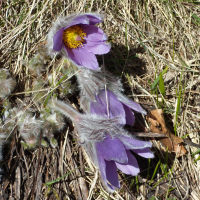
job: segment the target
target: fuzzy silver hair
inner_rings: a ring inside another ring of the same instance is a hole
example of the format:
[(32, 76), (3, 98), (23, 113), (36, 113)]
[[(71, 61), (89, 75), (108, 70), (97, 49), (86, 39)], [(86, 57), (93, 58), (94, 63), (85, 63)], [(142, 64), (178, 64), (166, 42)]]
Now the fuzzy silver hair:
[(115, 125), (120, 122), (118, 122), (118, 118), (114, 118), (110, 119), (104, 118), (97, 115), (91, 114), (86, 114), (80, 116), (75, 124), (76, 127), (80, 137), (80, 143), (82, 144), (84, 143), (101, 141), (105, 138), (106, 133), (107, 134), (111, 136), (111, 138), (114, 138), (116, 134), (116, 133), (120, 131), (120, 127), (116, 126)]
[(23, 139), (28, 143), (29, 139), (33, 138), (34, 142), (33, 146), (35, 146), (37, 143), (38, 142), (41, 130), (42, 121), (34, 119), (36, 118), (31, 116), (32, 115), (27, 115), (25, 118), (18, 123), (19, 129), (20, 134)]
[(117, 78), (113, 76), (108, 72), (102, 73), (99, 69), (99, 71), (90, 70), (85, 68), (82, 68), (80, 72), (76, 74), (78, 80), (80, 91), (80, 102), (81, 108), (88, 112), (90, 112), (90, 103), (91, 101), (95, 101), (95, 95), (97, 95), (100, 90), (105, 89), (105, 85), (107, 85), (107, 88), (113, 92), (114, 93), (118, 93), (124, 90), (121, 82), (120, 79)]
[(131, 137), (129, 136), (131, 135), (120, 126), (118, 125), (119, 123), (119, 118), (117, 117), (110, 119), (109, 118), (93, 114), (81, 114), (79, 113), (69, 105), (60, 101), (54, 101), (54, 105), (57, 110), (72, 120), (76, 128), (79, 135), (79, 140), (80, 144), (86, 145), (86, 144), (91, 142), (93, 143), (101, 141), (105, 138), (106, 135), (108, 135), (112, 138), (118, 137), (116, 136), (118, 135), (123, 135)]
[(10, 75), (9, 70), (7, 69), (2, 68), (4, 69), (0, 69), (0, 79), (5, 79), (9, 77)]
[(0, 69), (0, 83), (1, 87), (0, 94), (0, 98), (4, 98), (10, 94), (12, 92), (16, 85), (16, 81), (11, 78), (10, 75), (9, 71), (6, 69)]
[(48, 53), (52, 58), (56, 53), (57, 52), (53, 50), (53, 38), (56, 32), (63, 27), (66, 26), (70, 19), (69, 19), (66, 17), (58, 17), (57, 21), (53, 22), (52, 26), (49, 32), (48, 31), (47, 39), (47, 43)]

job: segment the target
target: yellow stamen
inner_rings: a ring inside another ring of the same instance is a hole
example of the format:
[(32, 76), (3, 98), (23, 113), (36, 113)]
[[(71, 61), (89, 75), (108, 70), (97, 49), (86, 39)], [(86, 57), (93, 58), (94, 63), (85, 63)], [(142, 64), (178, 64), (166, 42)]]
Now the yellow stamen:
[(84, 45), (81, 43), (84, 42), (84, 36), (86, 36), (86, 33), (84, 32), (82, 28), (77, 25), (73, 26), (72, 26), (67, 29), (63, 32), (63, 40), (65, 45), (70, 48), (77, 48)]

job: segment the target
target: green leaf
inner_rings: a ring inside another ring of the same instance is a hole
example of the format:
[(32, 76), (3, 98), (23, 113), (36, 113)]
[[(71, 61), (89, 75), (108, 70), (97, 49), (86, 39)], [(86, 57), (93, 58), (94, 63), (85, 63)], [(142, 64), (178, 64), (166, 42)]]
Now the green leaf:
[[(176, 189), (178, 187), (174, 187), (168, 190), (170, 192)], [(174, 198), (170, 199), (172, 198), (168, 198), (166, 199), (173, 200)], [(175, 200), (176, 200), (177, 199), (175, 199)]]
[(200, 153), (200, 147), (196, 152), (192, 153), (192, 156), (196, 155), (196, 154)]
[(164, 98), (165, 96), (165, 90), (163, 77), (161, 72), (159, 76), (160, 77), (159, 84), (159, 89), (161, 93), (163, 96)]
[[(160, 74), (156, 79), (151, 87), (151, 89), (154, 89), (157, 85), (160, 80)], [(162, 76), (167, 72), (167, 70), (169, 67), (168, 66), (161, 72)]]
[(152, 183), (153, 179), (156, 174), (157, 171), (160, 164), (160, 159), (156, 166), (151, 179), (150, 184)]
[(184, 139), (191, 134), (189, 133), (185, 135), (180, 138)]
[(199, 159), (200, 161), (200, 156), (193, 162), (196, 163)]
[(175, 134), (176, 136), (177, 128), (177, 123), (178, 115), (180, 110), (181, 102), (180, 104), (181, 99), (182, 89), (182, 84), (180, 87), (179, 95), (177, 101), (176, 107), (175, 120), (175, 124), (174, 128)]

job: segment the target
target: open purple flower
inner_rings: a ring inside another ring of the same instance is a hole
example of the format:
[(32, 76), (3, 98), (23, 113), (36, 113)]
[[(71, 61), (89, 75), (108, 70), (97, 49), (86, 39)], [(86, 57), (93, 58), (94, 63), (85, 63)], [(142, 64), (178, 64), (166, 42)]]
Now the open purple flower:
[(83, 14), (75, 15), (65, 18), (59, 18), (53, 25), (48, 34), (47, 42), (48, 47), (50, 50), (50, 54), (53, 54), (55, 51), (60, 53), (69, 58), (72, 62), (74, 64), (78, 67), (85, 67), (89, 69), (97, 70), (99, 67), (95, 54), (100, 55), (108, 53), (110, 50), (110, 44), (105, 41), (107, 41), (107, 37), (101, 28), (94, 26), (96, 24), (101, 22), (103, 17), (98, 14), (92, 13), (87, 13)]
[(125, 136), (120, 134), (118, 134), (114, 137), (116, 138), (112, 138), (108, 135), (105, 136), (107, 137), (103, 140), (95, 143), (98, 162), (99, 169), (103, 180), (104, 184), (111, 193), (115, 190), (115, 187), (120, 188), (120, 184), (118, 179), (117, 170), (118, 169), (124, 173), (128, 175), (136, 176), (140, 171), (137, 161), (133, 154), (132, 154), (130, 150), (131, 150), (137, 154), (145, 158), (153, 158), (154, 156), (152, 152), (148, 149), (153, 145), (150, 142), (142, 141), (132, 138), (129, 136)]
[(132, 125), (134, 124), (135, 118), (134, 113), (130, 110), (132, 109), (143, 114), (147, 114), (146, 113), (140, 105), (132, 101), (127, 99), (126, 97), (124, 100), (122, 94), (118, 95), (120, 96), (117, 96), (112, 92), (108, 90), (101, 90), (96, 96), (96, 101), (94, 102), (92, 101), (90, 105), (90, 111), (91, 113), (96, 114), (103, 116), (105, 115), (109, 117), (110, 118), (117, 117), (117, 115), (120, 119), (120, 124), (123, 125), (127, 124)]
[(130, 150), (143, 157), (148, 158), (153, 158), (154, 156), (152, 152), (148, 148), (152, 146), (151, 142), (141, 141), (136, 139), (126, 131), (122, 127), (118, 125), (120, 121), (119, 117), (109, 118), (109, 119), (103, 115), (103, 116), (92, 114), (81, 114), (68, 105), (60, 101), (55, 101), (54, 104), (57, 110), (69, 117), (74, 123), (78, 133), (80, 142), (94, 163), (98, 168), (100, 172), (103, 183), (106, 189), (110, 192), (114, 192), (115, 187), (120, 188), (120, 184), (118, 179), (117, 168), (126, 174), (136, 176), (140, 171), (140, 170), (136, 159)]

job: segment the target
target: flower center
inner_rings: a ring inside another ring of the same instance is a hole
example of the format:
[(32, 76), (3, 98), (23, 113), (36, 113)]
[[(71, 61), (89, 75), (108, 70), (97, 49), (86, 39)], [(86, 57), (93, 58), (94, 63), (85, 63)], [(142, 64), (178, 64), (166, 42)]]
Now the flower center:
[(80, 27), (76, 25), (74, 26), (72, 26), (66, 29), (63, 33), (63, 40), (65, 45), (70, 48), (77, 48), (84, 45), (81, 43), (84, 42), (84, 36), (86, 36), (86, 34), (81, 27)]

